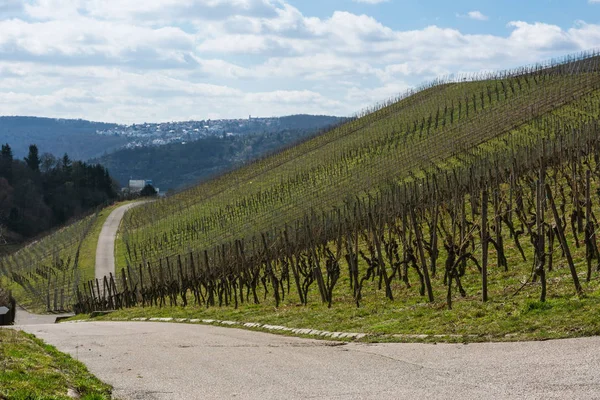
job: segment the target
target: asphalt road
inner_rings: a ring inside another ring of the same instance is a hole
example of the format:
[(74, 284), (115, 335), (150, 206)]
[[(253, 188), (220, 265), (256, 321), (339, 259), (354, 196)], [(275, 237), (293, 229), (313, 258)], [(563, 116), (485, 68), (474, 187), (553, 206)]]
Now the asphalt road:
[(57, 317), (73, 316), (73, 313), (57, 314), (33, 314), (28, 312), (23, 308), (21, 306), (17, 306), (17, 311), (15, 321), (15, 325), (28, 325), (47, 324), (51, 324), (55, 322)]
[(21, 327), (84, 362), (95, 375), (115, 388), (114, 397), (121, 399), (451, 399), (600, 399), (600, 337), (528, 343), (495, 343), (460, 345), (436, 344), (345, 344), (287, 337), (228, 328), (186, 324), (139, 322), (94, 322), (28, 326)]
[(121, 221), (126, 211), (143, 203), (142, 201), (121, 206), (112, 211), (105, 222), (100, 233), (96, 251), (95, 272), (95, 278), (100, 280), (101, 283), (103, 278), (111, 273), (115, 276), (115, 263), (114, 246), (117, 232)]

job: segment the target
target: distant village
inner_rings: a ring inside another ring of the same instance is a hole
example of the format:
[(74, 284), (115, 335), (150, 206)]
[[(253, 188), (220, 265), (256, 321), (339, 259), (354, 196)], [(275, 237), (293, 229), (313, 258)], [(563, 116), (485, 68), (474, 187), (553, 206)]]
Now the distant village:
[(185, 143), (212, 136), (225, 136), (242, 135), (248, 133), (277, 131), (280, 127), (280, 118), (255, 118), (251, 116), (247, 119), (230, 119), (191, 121), (179, 122), (151, 123), (121, 125), (105, 130), (95, 131), (99, 135), (105, 135), (125, 137), (131, 139), (124, 148), (131, 148), (163, 145), (173, 143)]

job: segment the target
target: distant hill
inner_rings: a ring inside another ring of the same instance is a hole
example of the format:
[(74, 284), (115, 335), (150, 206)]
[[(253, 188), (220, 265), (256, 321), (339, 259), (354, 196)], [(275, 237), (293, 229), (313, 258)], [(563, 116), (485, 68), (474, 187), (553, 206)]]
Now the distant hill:
[(96, 135), (96, 131), (102, 131), (119, 126), (115, 124), (92, 122), (84, 120), (73, 120), (30, 117), (13, 116), (9, 117), (0, 117), (0, 144), (10, 143), (15, 158), (21, 158), (27, 155), (29, 144), (36, 144), (41, 152), (47, 152), (60, 157), (66, 152), (72, 159), (86, 160), (120, 148), (127, 143), (127, 139), (121, 137)]
[[(329, 116), (294, 115), (283, 117), (170, 122), (126, 125), (92, 122), (80, 119), (74, 120), (16, 116), (0, 117), (0, 144), (9, 143), (12, 149), (14, 157), (19, 159), (27, 155), (29, 145), (36, 144), (42, 153), (47, 152), (59, 157), (67, 153), (71, 158), (85, 160), (100, 157), (120, 149), (157, 146), (187, 143), (202, 139), (219, 138), (226, 136), (244, 136), (256, 134), (275, 134), (285, 131), (311, 132), (340, 122), (341, 118)], [(135, 173), (135, 171), (123, 171), (122, 176)]]
[(115, 179), (125, 186), (129, 179), (152, 179), (155, 185), (163, 191), (191, 185), (201, 180), (278, 150), (297, 142), (340, 120), (333, 117), (293, 116), (285, 117), (280, 126), (293, 126), (295, 129), (285, 129), (274, 132), (251, 133), (240, 135), (206, 137), (193, 142), (120, 150), (90, 161), (104, 165)]

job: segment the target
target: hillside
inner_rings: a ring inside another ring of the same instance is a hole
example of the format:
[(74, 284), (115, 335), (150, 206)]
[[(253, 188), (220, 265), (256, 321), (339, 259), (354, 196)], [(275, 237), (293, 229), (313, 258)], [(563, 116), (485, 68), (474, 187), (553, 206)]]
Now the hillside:
[[(600, 56), (587, 54), (558, 63), (518, 69), (460, 82), (437, 82), (378, 106), (325, 133), (162, 200), (132, 210), (125, 216), (117, 245), (118, 265), (123, 268), (115, 283), (117, 308), (183, 304), (202, 314), (205, 307), (225, 307), (206, 312), (211, 316), (253, 316), (253, 320), (273, 324), (278, 317), (302, 327), (336, 329), (340, 321), (350, 321), (343, 328), (385, 333), (426, 331), (478, 335), (487, 330), (499, 335), (535, 324), (547, 330), (551, 320), (556, 326), (551, 337), (599, 333), (597, 324), (581, 314), (573, 315), (573, 295), (579, 296), (577, 310), (594, 309), (600, 301), (596, 268), (600, 259), (595, 231), (600, 207), (595, 189), (600, 181)], [(76, 308), (79, 312), (111, 306), (95, 295), (89, 285), (80, 287)], [(536, 321), (532, 313), (554, 308), (556, 312)], [(578, 319), (582, 327), (574, 332), (569, 322)], [(3, 268), (8, 271), (20, 268), (10, 260)], [(445, 308), (458, 310), (454, 313), (438, 313)], [(358, 306), (367, 308), (364, 312), (351, 310)]]
[(66, 153), (73, 159), (89, 160), (93, 163), (99, 163), (109, 168), (113, 176), (124, 186), (131, 177), (143, 179), (148, 176), (164, 191), (194, 184), (201, 180), (230, 169), (237, 165), (278, 150), (321, 130), (340, 123), (344, 118), (314, 115), (293, 115), (281, 117), (174, 122), (121, 125), (87, 121), (30, 117), (0, 117), (0, 143), (10, 145), (16, 158), (26, 157), (30, 144), (36, 144), (42, 153), (48, 153), (60, 158)]
[(152, 179), (155, 185), (165, 192), (169, 190), (191, 185), (267, 154), (272, 153), (314, 134), (320, 130), (341, 120), (333, 117), (295, 116), (279, 118), (280, 123), (267, 131), (226, 136), (213, 136), (203, 138), (190, 142), (120, 150), (91, 161), (104, 165), (124, 187), (130, 178)]
[(113, 151), (127, 143), (124, 138), (112, 136), (102, 136), (96, 135), (96, 131), (114, 128), (116, 124), (99, 123), (82, 120), (73, 120), (12, 116), (0, 117), (0, 144), (10, 143), (15, 158), (21, 158), (27, 155), (29, 146), (34, 143), (44, 152), (52, 154), (57, 157), (61, 157), (66, 153), (73, 159), (87, 160), (94, 157), (100, 156), (107, 152)]
[[(258, 234), (300, 221), (313, 212), (317, 214), (351, 202), (358, 196), (375, 195), (378, 189), (392, 182), (401, 185), (436, 169), (457, 169), (472, 163), (491, 141), (539, 132), (539, 126), (553, 122), (557, 117), (560, 122), (580, 126), (595, 117), (586, 107), (597, 100), (598, 76), (594, 73), (568, 74), (558, 67), (523, 72), (509, 71), (487, 80), (459, 83), (451, 82), (438, 84), (386, 105), (309, 141), (164, 200), (130, 212), (124, 226), (124, 240), (129, 250), (129, 262), (135, 264), (142, 259), (153, 260), (191, 248), (201, 249), (238, 239), (249, 239)], [(563, 65), (564, 71), (580, 63)]]
[(227, 134), (240, 135), (263, 133), (277, 133), (291, 130), (306, 131), (315, 131), (340, 122), (341, 118), (330, 116), (304, 115), (293, 115), (283, 117), (189, 121), (125, 125), (95, 122), (78, 119), (62, 119), (16, 116), (0, 116), (0, 144), (8, 143), (12, 146), (15, 157), (20, 158), (26, 156), (29, 145), (35, 144), (42, 150), (60, 158), (66, 153), (72, 158), (84, 160), (102, 156), (122, 148), (148, 147), (174, 143), (184, 143), (204, 138), (221, 137)]

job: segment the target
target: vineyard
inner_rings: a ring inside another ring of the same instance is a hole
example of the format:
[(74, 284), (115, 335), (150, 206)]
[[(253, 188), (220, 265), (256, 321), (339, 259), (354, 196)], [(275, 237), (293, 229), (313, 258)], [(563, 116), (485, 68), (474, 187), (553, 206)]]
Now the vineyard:
[(171, 197), (131, 211), (124, 220), (121, 248), (124, 259), (120, 275), (95, 284), (91, 282), (79, 292), (78, 311), (141, 305), (172, 305), (233, 306), (270, 300), (277, 307), (287, 301), (305, 304), (315, 300), (332, 307), (337, 299), (350, 299), (359, 308), (366, 290), (396, 301), (414, 286), (425, 301), (434, 302), (443, 283), (445, 305), (451, 309), (455, 297), (466, 298), (474, 289), (484, 302), (489, 299), (488, 280), (491, 269), (528, 271), (529, 278), (515, 292), (539, 286), (539, 300), (545, 302), (549, 287), (565, 286), (567, 272), (573, 294), (584, 295), (581, 280), (589, 281), (600, 266), (596, 235), (600, 166), (598, 126), (600, 111), (600, 58), (594, 53), (560, 62), (471, 79), (466, 82), (439, 82), (383, 105), (299, 145)]
[(97, 212), (38, 240), (33, 242), (14, 253), (0, 259), (0, 283), (12, 289), (14, 295), (22, 306), (35, 311), (61, 311), (69, 309), (74, 301), (74, 294), (80, 282), (92, 278), (82, 270), (79, 256), (82, 244), (97, 218)]
[[(346, 122), (306, 141), (170, 197), (135, 208), (126, 214), (117, 246), (118, 274), (81, 284), (73, 294), (75, 312), (144, 306), (185, 306), (241, 308), (263, 304), (279, 309), (295, 304), (362, 307), (376, 299), (399, 305), (436, 304), (451, 311), (459, 303), (536, 298), (541, 304), (554, 297), (592, 296), (597, 292), (600, 261), (597, 238), (600, 191), (600, 55), (589, 53), (542, 65), (456, 80), (438, 81), (366, 111)], [(15, 266), (26, 264), (12, 260), (4, 266), (3, 275), (24, 276)]]
[(462, 83), (440, 83), (365, 115), (304, 143), (173, 197), (128, 214), (123, 231), (125, 256), (120, 262), (132, 265), (186, 252), (191, 249), (208, 248), (238, 239), (248, 239), (260, 232), (279, 228), (303, 219), (311, 210), (319, 213), (377, 192), (384, 185), (419, 178), (425, 171), (453, 167), (452, 163), (469, 163), (469, 154), (485, 146), (486, 142), (502, 136), (536, 134), (535, 120), (549, 114), (577, 125), (594, 116), (586, 110), (594, 104), (598, 81), (596, 74), (584, 72), (571, 74), (569, 68), (584, 67), (582, 61), (537, 71), (518, 72), (510, 71), (487, 80)]

